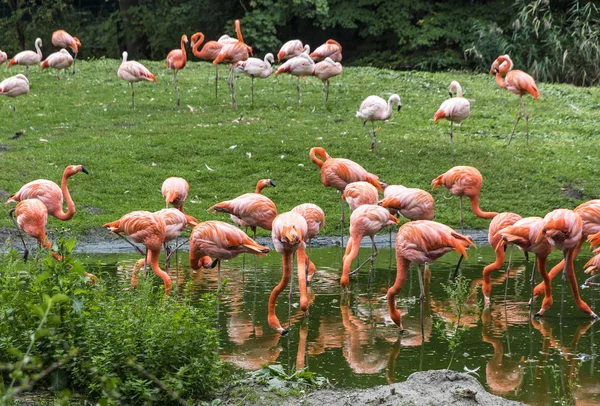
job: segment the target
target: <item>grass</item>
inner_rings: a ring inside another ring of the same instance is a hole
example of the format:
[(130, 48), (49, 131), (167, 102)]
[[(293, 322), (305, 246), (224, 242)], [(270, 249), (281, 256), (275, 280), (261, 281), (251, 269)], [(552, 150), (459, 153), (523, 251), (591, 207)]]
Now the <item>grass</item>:
[[(341, 76), (333, 79), (327, 108), (321, 107), (321, 82), (314, 78), (302, 78), (302, 106), (296, 107), (296, 80), (286, 76), (255, 81), (255, 107), (250, 104), (250, 79), (240, 77), (237, 81), (238, 110), (232, 110), (225, 80), (220, 80), (219, 99), (214, 97), (214, 68), (207, 63), (192, 62), (178, 75), (183, 112), (176, 113), (171, 73), (162, 62), (143, 62), (157, 76), (158, 82), (136, 84), (136, 111), (130, 111), (130, 85), (118, 79), (116, 73), (120, 60), (77, 61), (77, 74), (63, 81), (58, 89), (54, 72), (34, 70), (30, 73), (31, 93), (17, 100), (18, 128), (26, 130), (24, 137), (12, 141), (11, 99), (0, 99), (0, 168), (0, 198), (14, 193), (25, 183), (41, 177), (59, 182), (65, 165), (84, 163), (91, 175), (78, 174), (68, 182), (79, 213), (67, 224), (75, 234), (99, 226), (135, 209), (157, 210), (165, 206), (160, 191), (163, 180), (171, 175), (187, 178), (191, 188), (186, 209), (200, 220), (228, 218), (205, 211), (212, 204), (252, 191), (258, 178), (272, 178), (278, 186), (265, 191), (282, 213), (303, 202), (313, 202), (321, 206), (329, 218), (325, 234), (337, 234), (339, 214), (339, 194), (321, 185), (319, 171), (307, 155), (312, 146), (324, 146), (332, 156), (352, 159), (387, 183), (430, 189), (431, 180), (454, 165), (472, 165), (479, 169), (485, 178), (480, 202), (483, 210), (513, 211), (525, 216), (540, 215), (559, 207), (572, 208), (583, 201), (598, 197), (600, 191), (597, 122), (600, 105), (600, 89), (539, 83), (542, 96), (537, 104), (528, 96), (525, 103), (530, 113), (530, 150), (525, 149), (524, 123), (520, 125), (511, 146), (505, 145), (516, 116), (518, 97), (496, 85), (492, 76), (463, 73), (400, 72), (368, 68), (346, 68)], [(402, 97), (402, 111), (380, 125), (378, 150), (382, 158), (377, 160), (369, 150), (369, 137), (354, 115), (362, 100), (370, 94), (385, 96), (396, 92)], [(452, 79), (459, 80), (471, 102), (472, 116), (455, 131), (456, 157), (451, 157), (447, 122), (433, 124), (432, 116), (447, 96), (447, 87)], [(458, 227), (458, 201), (444, 189), (434, 191), (437, 221)], [(470, 228), (485, 228), (489, 221), (476, 218), (468, 209), (464, 224)], [(19, 73), (21, 67), (2, 68), (1, 78)], [(0, 216), (0, 227), (12, 227), (8, 215)], [(65, 224), (51, 217), (50, 228)], [(225, 68), (220, 69), (221, 78), (226, 77)]]

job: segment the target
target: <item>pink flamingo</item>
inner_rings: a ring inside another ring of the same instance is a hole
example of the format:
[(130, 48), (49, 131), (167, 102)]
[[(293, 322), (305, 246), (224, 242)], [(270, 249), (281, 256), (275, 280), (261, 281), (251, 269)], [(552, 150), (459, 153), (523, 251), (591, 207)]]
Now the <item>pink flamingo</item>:
[[(496, 82), (499, 87), (504, 88), (520, 97), (520, 106), (514, 127), (507, 144), (509, 146), (516, 129), (516, 127), (522, 116), (521, 109), (525, 112), (526, 125), (527, 147), (529, 138), (528, 125), (528, 121), (529, 115), (523, 103), (523, 96), (529, 94), (533, 96), (536, 101), (540, 98), (540, 93), (533, 78), (528, 74), (520, 70), (513, 70), (513, 63), (508, 55), (500, 55), (494, 62), (490, 70), (490, 74), (495, 74)], [(505, 75), (504, 82), (501, 78)]]
[(377, 204), (378, 198), (379, 197), (377, 188), (368, 182), (364, 181), (360, 181), (347, 184), (342, 194), (342, 199), (345, 199), (349, 206), (351, 212), (355, 211), (359, 207), (367, 204), (372, 205)]
[(400, 112), (402, 106), (400, 97), (396, 94), (392, 94), (389, 98), (387, 102), (379, 96), (369, 96), (362, 102), (359, 109), (356, 113), (357, 118), (363, 121), (363, 126), (366, 131), (366, 124), (369, 120), (372, 124), (372, 140), (370, 149), (375, 152), (376, 158), (378, 157), (376, 149), (376, 133), (374, 123), (374, 121), (384, 121), (389, 119), (392, 115), (392, 104), (396, 103)]
[(254, 77), (263, 78), (267, 78), (271, 75), (273, 70), (271, 64), (274, 64), (274, 57), (272, 53), (267, 53), (264, 58), (264, 60), (257, 58), (249, 58), (244, 61), (238, 61), (235, 65), (235, 71), (250, 77), (251, 79), (252, 105), (254, 102)]
[(174, 86), (176, 93), (176, 100), (177, 110), (180, 111), (180, 100), (178, 88), (177, 83), (177, 75), (178, 71), (182, 69), (186, 66), (187, 60), (187, 53), (184, 45), (188, 43), (188, 37), (184, 34), (181, 38), (180, 45), (180, 49), (174, 49), (169, 52), (167, 56), (166, 62), (166, 66), (174, 71)]
[[(29, 82), (26, 76), (19, 74), (12, 77), (10, 77), (0, 82), (0, 95), (4, 95), (8, 97), (15, 98), (19, 96), (29, 94)], [(16, 112), (16, 99), (12, 106), (13, 114), (13, 120), (14, 130), (17, 136), (21, 134), (16, 132), (16, 125), (17, 121)]]
[[(319, 231), (325, 226), (325, 215), (323, 210), (317, 205), (310, 203), (305, 203), (295, 207), (290, 211), (300, 214), (307, 221), (307, 232), (305, 236), (305, 241), (308, 241), (309, 245), (309, 257), (310, 255), (310, 251), (313, 238), (318, 235)], [(316, 267), (312, 261), (308, 260), (308, 270), (307, 283), (310, 284), (316, 271)]]
[[(470, 116), (470, 104), (469, 100), (465, 99), (462, 94), (462, 86), (456, 81), (452, 81), (450, 85), (449, 92), (451, 98), (446, 100), (443, 102), (434, 116), (434, 124), (441, 119), (445, 119), (451, 122), (450, 131), (450, 139), (452, 148), (452, 152), (454, 155), (453, 131), (453, 123), (459, 124)], [(453, 91), (456, 91), (456, 97), (453, 97)]]
[[(21, 187), (19, 191), (8, 199), (6, 204), (19, 202), (28, 199), (38, 199), (44, 203), (48, 210), (48, 213), (58, 219), (64, 221), (70, 220), (76, 212), (75, 205), (71, 197), (68, 187), (68, 179), (72, 176), (80, 172), (90, 174), (83, 165), (70, 165), (64, 169), (60, 189), (55, 182), (43, 179), (39, 179), (28, 183)], [(67, 211), (63, 213), (63, 197), (67, 204)]]
[(42, 60), (42, 53), (41, 51), (42, 41), (39, 37), (35, 41), (36, 52), (29, 50), (23, 51), (14, 56), (9, 62), (8, 65), (9, 68), (14, 65), (26, 65), (26, 73), (25, 75), (28, 79), (28, 74), (29, 66), (39, 64)]
[(336, 41), (332, 39), (328, 39), (325, 44), (323, 44), (315, 49), (309, 56), (316, 62), (324, 61), (327, 58), (331, 58), (335, 62), (341, 62), (342, 58), (342, 48), (340, 44)]
[(323, 105), (325, 106), (327, 102), (328, 98), (329, 89), (330, 83), (330, 78), (340, 75), (342, 72), (342, 65), (328, 57), (323, 61), (316, 63), (313, 70), (312, 75), (318, 77), (323, 83), (322, 91), (323, 95)]
[(6, 62), (8, 58), (6, 52), (4, 52), (0, 50), (0, 65), (1, 65), (5, 62)]
[(277, 69), (275, 76), (276, 76), (282, 73), (288, 73), (298, 78), (297, 86), (297, 90), (298, 96), (297, 101), (298, 107), (300, 104), (300, 98), (301, 94), (300, 89), (300, 78), (308, 75), (312, 75), (315, 65), (314, 61), (309, 57), (308, 50), (309, 46), (305, 45), (306, 51), (288, 60)]
[(134, 83), (141, 81), (147, 81), (156, 82), (155, 76), (144, 66), (138, 62), (134, 61), (127, 61), (128, 56), (128, 52), (123, 52), (123, 59), (122, 63), (119, 68), (117, 74), (120, 79), (127, 81), (131, 84), (132, 94), (132, 110), (134, 110)]
[(57, 78), (60, 82), (60, 69), (66, 69), (73, 64), (74, 60), (67, 50), (63, 48), (58, 52), (53, 53), (48, 56), (41, 64), (41, 69), (43, 70), (49, 67), (57, 70)]
[(398, 224), (398, 220), (393, 216), (385, 208), (371, 204), (359, 206), (352, 214), (350, 220), (350, 235), (343, 260), (343, 268), (340, 282), (342, 289), (347, 290), (349, 285), (350, 267), (353, 260), (357, 256), (361, 241), (364, 236), (370, 236), (372, 243), (372, 255), (352, 273), (355, 274), (367, 261), (371, 260), (371, 270), (373, 267), (375, 258), (378, 254), (378, 250), (374, 241), (374, 236), (385, 227)]
[(296, 57), (305, 52), (308, 54), (311, 48), (307, 45), (303, 45), (300, 40), (290, 40), (283, 45), (277, 55), (279, 64), (282, 60), (287, 60)]
[(78, 53), (78, 49), (81, 45), (80, 40), (76, 37), (71, 36), (70, 34), (63, 30), (58, 30), (53, 32), (51, 42), (56, 47), (65, 48), (69, 47), (74, 53), (73, 69), (72, 74), (75, 74), (75, 61), (77, 57)]

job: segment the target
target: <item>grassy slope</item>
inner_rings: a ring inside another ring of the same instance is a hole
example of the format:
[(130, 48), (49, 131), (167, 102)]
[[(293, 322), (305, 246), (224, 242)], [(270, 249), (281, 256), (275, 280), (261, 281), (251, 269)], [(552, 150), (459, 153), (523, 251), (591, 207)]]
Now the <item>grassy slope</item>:
[[(0, 141), (8, 151), (0, 153), (0, 189), (13, 194), (24, 183), (41, 177), (59, 182), (64, 166), (83, 162), (91, 175), (77, 174), (69, 183), (79, 211), (69, 225), (76, 233), (96, 227), (136, 209), (158, 210), (164, 206), (159, 187), (167, 176), (183, 176), (191, 185), (188, 211), (202, 220), (226, 217), (205, 212), (210, 205), (253, 190), (257, 178), (274, 178), (278, 187), (265, 190), (282, 212), (302, 202), (317, 202), (329, 217), (326, 233), (333, 234), (338, 228), (339, 196), (334, 190), (321, 186), (318, 168), (309, 161), (308, 152), (312, 146), (324, 146), (332, 156), (353, 159), (391, 185), (397, 183), (429, 190), (430, 180), (454, 165), (477, 166), (484, 176), (481, 205), (484, 210), (515, 211), (525, 216), (542, 215), (556, 207), (571, 207), (599, 195), (597, 118), (600, 98), (599, 89), (540, 83), (541, 99), (537, 104), (529, 97), (525, 100), (531, 114), (531, 150), (525, 150), (524, 124), (520, 126), (512, 145), (508, 149), (505, 142), (514, 122), (518, 97), (498, 87), (491, 76), (460, 73), (397, 72), (367, 68), (347, 68), (340, 78), (333, 79), (328, 108), (321, 107), (320, 80), (304, 77), (302, 105), (296, 108), (295, 80), (286, 76), (255, 81), (256, 107), (250, 105), (249, 78), (237, 79), (238, 111), (232, 111), (225, 81), (221, 81), (218, 101), (214, 95), (214, 68), (207, 63), (192, 62), (179, 74), (183, 111), (175, 113), (172, 74), (160, 62), (147, 62), (147, 66), (157, 75), (158, 84), (144, 83), (136, 86), (136, 112), (131, 113), (129, 85), (116, 77), (119, 60), (77, 61), (78, 73), (64, 82), (58, 91), (54, 72), (31, 72), (31, 94), (18, 100), (19, 128), (26, 128), (26, 135), (16, 140), (7, 140), (12, 132), (11, 100), (0, 99)], [(376, 160), (369, 150), (369, 139), (354, 114), (364, 97), (372, 94), (387, 95), (392, 91), (401, 94), (403, 109), (380, 127), (378, 149), (383, 159)], [(459, 79), (472, 106), (472, 117), (455, 131), (456, 158), (451, 158), (446, 122), (434, 126), (432, 116), (446, 96), (450, 80)], [(435, 190), (436, 220), (457, 227), (459, 202), (444, 190)], [(465, 217), (467, 227), (484, 228), (488, 221), (475, 218), (469, 210)], [(570, 198), (563, 191), (564, 186), (583, 189), (581, 199)], [(21, 68), (2, 69), (2, 78), (18, 73)], [(8, 216), (0, 216), (0, 227), (10, 227)], [(49, 226), (61, 226), (59, 221), (52, 218)], [(190, 113), (185, 105), (192, 105), (196, 113)]]

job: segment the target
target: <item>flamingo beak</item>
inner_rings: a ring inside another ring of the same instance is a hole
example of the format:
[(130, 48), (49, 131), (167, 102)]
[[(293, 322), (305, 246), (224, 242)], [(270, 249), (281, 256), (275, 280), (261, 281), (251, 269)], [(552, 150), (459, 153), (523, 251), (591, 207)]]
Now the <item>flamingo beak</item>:
[(81, 166), (81, 171), (84, 173), (89, 175), (89, 173), (87, 169), (82, 165)]
[(450, 97), (453, 97), (453, 93), (450, 91), (448, 92)]
[(402, 105), (400, 104), (399, 104), (397, 109), (398, 113), (401, 109)]
[(276, 185), (271, 179), (269, 182), (271, 186), (276, 187)]

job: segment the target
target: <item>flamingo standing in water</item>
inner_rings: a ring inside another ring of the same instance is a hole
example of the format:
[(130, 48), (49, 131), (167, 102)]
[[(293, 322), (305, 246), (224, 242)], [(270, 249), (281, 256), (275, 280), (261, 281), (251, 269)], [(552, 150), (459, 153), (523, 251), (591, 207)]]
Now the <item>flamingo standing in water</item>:
[[(154, 213), (163, 219), (165, 226), (165, 233), (164, 246), (167, 257), (165, 261), (165, 267), (168, 273), (169, 269), (169, 261), (174, 251), (176, 254), (179, 247), (178, 240), (179, 235), (184, 231), (187, 226), (193, 227), (197, 225), (198, 221), (193, 217), (186, 214), (175, 208), (166, 208)], [(167, 242), (174, 240), (176, 241), (174, 250), (170, 250)], [(176, 263), (178, 262), (176, 257)]]
[(160, 215), (146, 211), (135, 211), (122, 216), (119, 220), (105, 224), (103, 227), (107, 228), (113, 233), (120, 235), (123, 233), (129, 236), (133, 241), (143, 244), (146, 248), (145, 258), (137, 262), (134, 268), (132, 278), (132, 285), (137, 286), (137, 272), (143, 263), (145, 272), (146, 263), (149, 263), (154, 273), (163, 280), (165, 288), (165, 295), (169, 295), (172, 284), (170, 276), (159, 268), (159, 257), (166, 235), (166, 225)]
[[(269, 248), (259, 245), (244, 232), (232, 225), (219, 221), (206, 221), (197, 225), (192, 231), (190, 238), (190, 249), (189, 254), (190, 266), (195, 270), (202, 268), (213, 268), (218, 264), (218, 286), (220, 289), (220, 276), (221, 260), (229, 260), (243, 253), (249, 253), (255, 255), (261, 255), (269, 253)], [(215, 258), (213, 262), (210, 257)]]
[[(15, 98), (19, 96), (29, 94), (29, 82), (26, 76), (19, 74), (12, 77), (10, 77), (0, 82), (0, 95), (4, 95), (8, 97)], [(13, 114), (13, 120), (14, 130), (16, 135), (20, 135), (16, 130), (16, 99), (12, 106)]]
[[(449, 90), (449, 94), (451, 98), (444, 101), (434, 116), (434, 124), (441, 119), (445, 119), (451, 122), (450, 131), (450, 138), (452, 149), (452, 153), (454, 156), (453, 129), (453, 123), (459, 124), (470, 116), (470, 103), (462, 94), (462, 88), (458, 81), (452, 81)], [(453, 97), (453, 91), (456, 91), (456, 97)]]
[(316, 62), (324, 61), (327, 58), (331, 58), (335, 62), (341, 62), (342, 58), (342, 48), (340, 44), (336, 41), (332, 39), (328, 39), (325, 44), (318, 47), (311, 53), (310, 52), (310, 57)]
[(176, 100), (177, 110), (180, 111), (180, 100), (178, 88), (177, 83), (177, 76), (178, 70), (182, 69), (186, 66), (187, 60), (187, 53), (184, 45), (188, 43), (188, 37), (184, 34), (181, 38), (180, 45), (180, 49), (174, 49), (169, 52), (167, 56), (166, 62), (166, 66), (174, 71), (174, 86), (176, 93)]
[[(60, 189), (55, 182), (49, 180), (41, 179), (35, 180), (24, 185), (20, 189), (16, 194), (8, 198), (6, 204), (19, 202), (28, 199), (38, 199), (44, 203), (49, 214), (60, 220), (66, 221), (71, 219), (76, 212), (75, 205), (71, 197), (68, 187), (68, 179), (72, 176), (80, 172), (90, 174), (83, 165), (70, 165), (64, 169)], [(67, 211), (63, 213), (63, 197), (67, 204)]]
[(42, 47), (42, 41), (39, 37), (35, 41), (36, 52), (29, 50), (23, 51), (14, 56), (9, 62), (8, 65), (9, 68), (14, 65), (26, 65), (26, 73), (25, 75), (28, 79), (28, 74), (29, 66), (39, 64), (42, 60), (42, 53), (40, 48)]
[(162, 194), (165, 199), (166, 207), (170, 204), (177, 209), (185, 213), (183, 206), (188, 196), (189, 189), (189, 185), (187, 181), (183, 178), (179, 177), (168, 177), (163, 183), (161, 189)]
[[(383, 191), (383, 185), (377, 176), (368, 172), (358, 164), (350, 160), (342, 158), (332, 158), (323, 147), (312, 147), (309, 154), (311, 161), (320, 167), (321, 177), (322, 184), (327, 187), (332, 187), (342, 193), (350, 182), (365, 181), (376, 187), (378, 191)], [(345, 221), (345, 215), (344, 198), (340, 199), (341, 207), (341, 246), (344, 246), (343, 240)]]
[(376, 158), (378, 157), (376, 149), (376, 132), (374, 124), (374, 121), (384, 121), (389, 119), (392, 115), (392, 104), (396, 102), (398, 111), (400, 111), (402, 106), (400, 97), (396, 94), (392, 94), (389, 98), (387, 102), (379, 96), (369, 96), (362, 102), (359, 109), (356, 113), (357, 118), (363, 121), (363, 126), (366, 131), (366, 124), (369, 120), (372, 124), (372, 139), (370, 149), (375, 152)]
[(235, 71), (250, 77), (251, 79), (252, 105), (254, 102), (254, 77), (263, 78), (268, 78), (272, 74), (273, 70), (271, 64), (274, 64), (274, 57), (272, 53), (267, 53), (264, 58), (264, 60), (257, 58), (249, 58), (244, 61), (238, 61), (235, 65)]
[[(367, 261), (371, 260), (371, 268), (373, 267), (374, 259), (379, 253), (374, 241), (374, 235), (387, 226), (395, 225), (399, 222), (389, 211), (382, 207), (372, 204), (359, 206), (352, 214), (350, 220), (350, 235), (343, 260), (343, 268), (340, 282), (342, 289), (347, 290), (349, 285), (350, 267), (353, 260), (357, 256), (361, 241), (364, 236), (370, 236), (372, 243), (372, 253), (370, 257)], [(356, 272), (360, 269), (360, 265), (354, 272)]]
[(58, 52), (53, 53), (48, 56), (41, 64), (41, 69), (43, 70), (49, 67), (57, 70), (57, 78), (60, 84), (60, 70), (66, 69), (72, 65), (74, 60), (67, 50), (63, 48)]
[[(485, 302), (486, 305), (490, 303), (490, 299), (492, 287), (491, 280), (491, 273), (498, 270), (503, 266), (505, 258), (505, 248), (504, 244), (500, 244), (502, 237), (499, 233), (499, 231), (513, 225), (523, 218), (515, 213), (505, 212), (499, 214), (493, 218), (490, 224), (488, 232), (488, 241), (491, 247), (493, 247), (495, 251), (495, 262), (484, 267), (483, 272), (483, 277), (482, 290)], [(510, 270), (510, 259), (509, 261), (509, 266), (507, 270), (507, 275)], [(508, 275), (506, 279), (506, 284), (508, 284)]]
[[(576, 304), (580, 310), (594, 318), (600, 319), (580, 297), (574, 269), (574, 250), (582, 238), (582, 233), (583, 223), (580, 215), (571, 210), (563, 209), (557, 209), (547, 214), (544, 218), (544, 222), (543, 227), (538, 236), (538, 240), (545, 239), (555, 248), (563, 251), (564, 258), (563, 279), (561, 301), (561, 315), (564, 304), (564, 286), (567, 278), (568, 278)], [(541, 316), (548, 309), (542, 308), (536, 315)]]
[(58, 30), (53, 32), (51, 42), (56, 47), (65, 48), (69, 47), (73, 51), (75, 56), (73, 62), (73, 69), (72, 74), (75, 74), (75, 64), (74, 64), (78, 54), (78, 49), (81, 45), (80, 40), (76, 37), (71, 36), (70, 34), (63, 30)]
[[(312, 240), (315, 236), (317, 236), (320, 230), (324, 228), (325, 224), (325, 215), (323, 210), (317, 205), (310, 203), (305, 203), (295, 207), (290, 211), (300, 214), (307, 221), (307, 232), (304, 239), (309, 242), (309, 257), (310, 255), (310, 251)], [(316, 271), (316, 268), (313, 262), (308, 259), (308, 268), (307, 283), (310, 284)]]
[(323, 95), (323, 106), (327, 104), (330, 82), (330, 78), (337, 76), (341, 74), (343, 69), (341, 64), (328, 57), (322, 61), (315, 64), (313, 70), (312, 75), (318, 77), (323, 83), (322, 91)]
[(474, 214), (478, 217), (488, 219), (494, 218), (499, 213), (495, 212), (482, 212), (479, 206), (479, 198), (483, 180), (481, 173), (476, 168), (468, 166), (456, 166), (432, 180), (432, 190), (442, 186), (448, 189), (450, 193), (460, 198), (460, 219), (461, 229), (464, 230), (464, 223), (462, 211), (462, 200), (463, 196), (469, 198)]
[[(261, 194), (264, 189), (270, 186), (276, 187), (276, 184), (270, 179), (262, 179), (257, 182), (254, 194)], [(238, 227), (242, 228), (246, 228), (246, 234), (248, 229), (249, 225), (238, 217), (230, 213), (230, 218)]]
[(4, 52), (0, 50), (0, 65), (1, 65), (5, 62), (6, 62), (8, 58), (6, 52)]
[(235, 20), (235, 27), (238, 38), (237, 42), (224, 45), (212, 64), (216, 66), (219, 63), (226, 63), (231, 64), (230, 72), (227, 80), (232, 98), (232, 108), (237, 108), (235, 100), (235, 78), (234, 67), (237, 62), (247, 60), (252, 53), (252, 48), (246, 45), (243, 40), (239, 20)]
[(309, 47), (307, 44), (303, 53), (288, 60), (277, 69), (275, 76), (276, 76), (282, 73), (288, 73), (298, 78), (297, 85), (297, 92), (298, 94), (297, 101), (298, 107), (300, 104), (300, 98), (301, 94), (300, 89), (300, 78), (308, 75), (312, 75), (315, 67), (315, 62), (309, 57)]
[(127, 81), (131, 84), (132, 94), (132, 110), (136, 109), (135, 108), (134, 101), (134, 83), (141, 81), (147, 81), (156, 82), (155, 76), (144, 66), (138, 62), (134, 61), (127, 61), (128, 56), (128, 52), (123, 52), (123, 59), (122, 63), (119, 68), (117, 74), (120, 79)]
[(309, 53), (310, 47), (307, 45), (303, 45), (300, 40), (290, 40), (283, 45), (277, 55), (278, 63), (281, 63), (282, 60), (287, 60), (298, 56), (304, 52)]
[(399, 328), (403, 330), (400, 311), (396, 307), (395, 297), (403, 287), (408, 273), (410, 263), (413, 262), (417, 264), (418, 273), (421, 292), (420, 299), (423, 304), (425, 296), (423, 281), (419, 265), (432, 263), (445, 254), (453, 250), (467, 258), (466, 249), (470, 246), (476, 247), (471, 238), (460, 234), (445, 225), (433, 221), (423, 220), (406, 223), (400, 227), (396, 237), (396, 249), (397, 271), (395, 283), (387, 292), (387, 298), (390, 317)]
[[(490, 75), (495, 74), (496, 82), (499, 87), (506, 89), (520, 97), (520, 105), (516, 121), (507, 144), (509, 146), (516, 129), (516, 127), (522, 116), (522, 110), (524, 110), (526, 122), (526, 131), (527, 147), (529, 138), (528, 123), (529, 115), (523, 103), (523, 96), (529, 94), (537, 101), (540, 97), (540, 93), (533, 78), (528, 74), (520, 70), (513, 70), (513, 63), (508, 55), (500, 55), (493, 63), (490, 70)], [(501, 78), (505, 75), (504, 82)]]
[[(309, 302), (308, 304), (306, 277), (306, 266), (307, 258), (305, 252), (305, 237), (307, 233), (308, 226), (304, 217), (297, 213), (293, 212), (286, 212), (276, 217), (273, 222), (272, 233), (272, 240), (276, 251), (282, 255), (282, 265), (283, 269), (281, 282), (272, 290), (269, 298), (268, 309), (268, 322), (269, 326), (283, 335), (287, 334), (288, 330), (283, 329), (275, 312), (276, 302), (279, 295), (288, 285), (292, 277), (292, 257), (295, 252), (297, 255), (297, 260), (298, 284), (300, 292), (300, 309), (307, 315)], [(290, 290), (290, 303), (291, 301), (291, 288)]]

